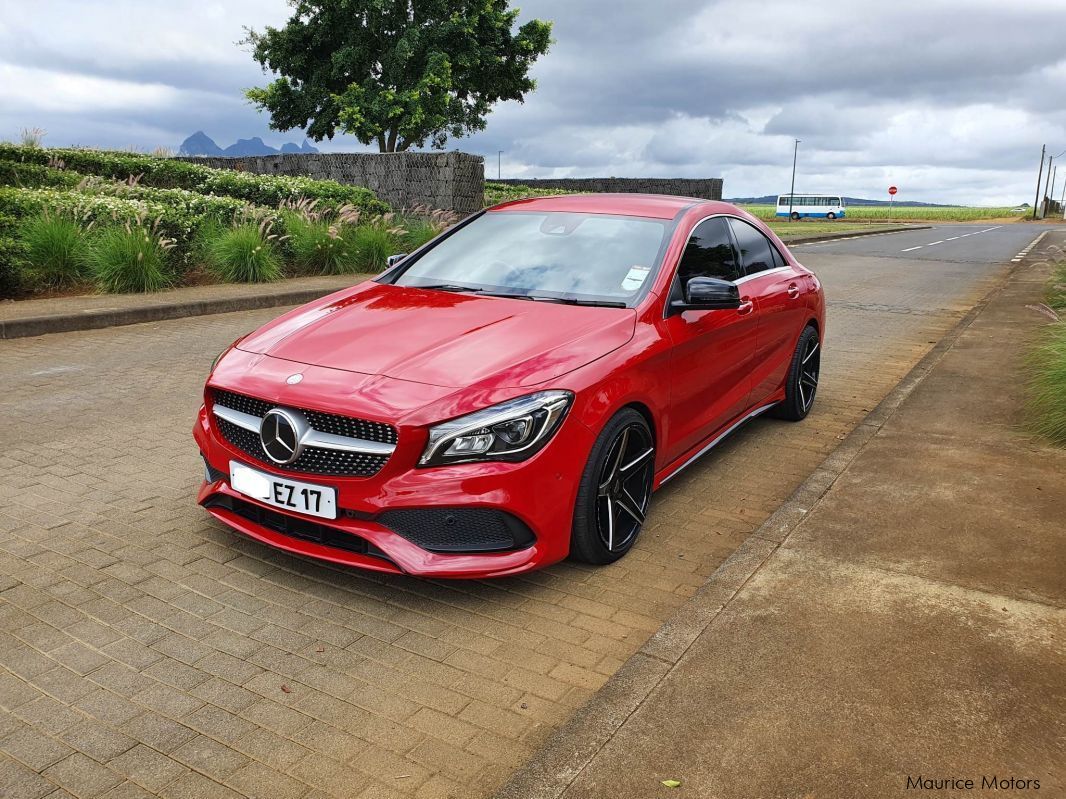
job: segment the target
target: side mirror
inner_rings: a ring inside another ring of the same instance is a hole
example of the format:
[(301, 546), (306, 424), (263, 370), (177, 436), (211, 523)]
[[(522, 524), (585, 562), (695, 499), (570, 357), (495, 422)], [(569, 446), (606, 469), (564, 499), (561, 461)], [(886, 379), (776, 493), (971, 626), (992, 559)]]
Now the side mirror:
[(736, 284), (722, 279), (706, 277), (692, 277), (683, 288), (684, 299), (672, 302), (672, 308), (678, 311), (693, 310), (736, 309), (741, 305), (739, 289)]
[(405, 252), (401, 254), (395, 254), (387, 257), (386, 262), (387, 268), (390, 268), (398, 263), (408, 256)]

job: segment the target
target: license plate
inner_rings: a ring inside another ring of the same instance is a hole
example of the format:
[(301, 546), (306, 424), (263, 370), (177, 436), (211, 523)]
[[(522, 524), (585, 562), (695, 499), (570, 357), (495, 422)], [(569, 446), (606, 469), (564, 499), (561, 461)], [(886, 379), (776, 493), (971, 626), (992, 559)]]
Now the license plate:
[(237, 492), (270, 505), (305, 515), (331, 519), (337, 519), (336, 502), (336, 490), (331, 487), (280, 478), (251, 468), (234, 461), (230, 461), (230, 485)]

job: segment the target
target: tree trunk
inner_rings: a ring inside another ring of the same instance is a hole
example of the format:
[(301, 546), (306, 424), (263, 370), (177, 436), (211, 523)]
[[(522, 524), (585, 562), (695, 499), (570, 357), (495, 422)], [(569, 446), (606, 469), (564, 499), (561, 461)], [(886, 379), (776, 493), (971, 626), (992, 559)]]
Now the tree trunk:
[(398, 130), (395, 128), (388, 132), (387, 152), (396, 152), (396, 147), (398, 135)]
[(379, 152), (383, 153), (387, 151), (386, 148), (386, 142), (385, 138), (384, 133), (380, 133), (377, 137), (379, 148)]

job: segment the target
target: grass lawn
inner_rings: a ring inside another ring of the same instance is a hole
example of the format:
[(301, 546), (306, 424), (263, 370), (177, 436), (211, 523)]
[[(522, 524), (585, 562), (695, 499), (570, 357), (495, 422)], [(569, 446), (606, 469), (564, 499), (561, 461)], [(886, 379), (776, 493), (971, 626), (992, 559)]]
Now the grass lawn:
[(1035, 430), (1057, 443), (1066, 445), (1066, 355), (1066, 264), (1060, 263), (1049, 281), (1046, 297), (1047, 304), (1063, 319), (1046, 327), (1039, 345), (1031, 358), (1030, 409)]
[(769, 226), (782, 240), (787, 241), (793, 238), (833, 233), (845, 234), (879, 228), (884, 225), (861, 222), (821, 221), (802, 220), (798, 222), (792, 222), (774, 219), (775, 220), (766, 220)]
[[(1012, 214), (1010, 207), (945, 207), (881, 206), (851, 206), (846, 209), (846, 219), (850, 222), (956, 222), (998, 220), (1015, 220), (1021, 218), (1024, 214)], [(746, 210), (764, 220), (776, 219), (776, 207), (771, 205), (740, 205)]]

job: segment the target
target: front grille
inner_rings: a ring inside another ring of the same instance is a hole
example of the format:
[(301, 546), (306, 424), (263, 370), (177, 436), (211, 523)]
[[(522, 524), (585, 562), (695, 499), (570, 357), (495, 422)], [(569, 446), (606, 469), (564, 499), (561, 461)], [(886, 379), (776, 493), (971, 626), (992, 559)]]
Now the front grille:
[(420, 547), (429, 551), (446, 553), (506, 551), (527, 548), (535, 542), (535, 536), (525, 524), (511, 514), (491, 508), (417, 508), (386, 511), (373, 520), (390, 529)]
[[(306, 446), (297, 460), (284, 466), (285, 471), (322, 475), (370, 477), (378, 473), (388, 460), (389, 456)], [(315, 430), (336, 435), (395, 445), (398, 431), (390, 425), (373, 421), (308, 410), (301, 410), (307, 420)], [(263, 449), (260, 436), (215, 415), (215, 421), (222, 436), (231, 444), (249, 456), (263, 463), (276, 466)], [(261, 418), (276, 405), (266, 401), (227, 391), (215, 389), (211, 395), (215, 404)]]
[(294, 517), (262, 507), (250, 502), (223, 494), (214, 494), (204, 502), (204, 508), (222, 507), (260, 526), (291, 538), (309, 541), (333, 548), (388, 560), (384, 552), (362, 537), (311, 520)]
[[(388, 460), (388, 456), (349, 452), (313, 447), (305, 447), (297, 460), (282, 467), (287, 472), (296, 472), (323, 475), (369, 477), (377, 473)], [(218, 417), (214, 417), (220, 432), (227, 441), (248, 455), (263, 463), (279, 468), (267, 455), (263, 449), (259, 435)]]

